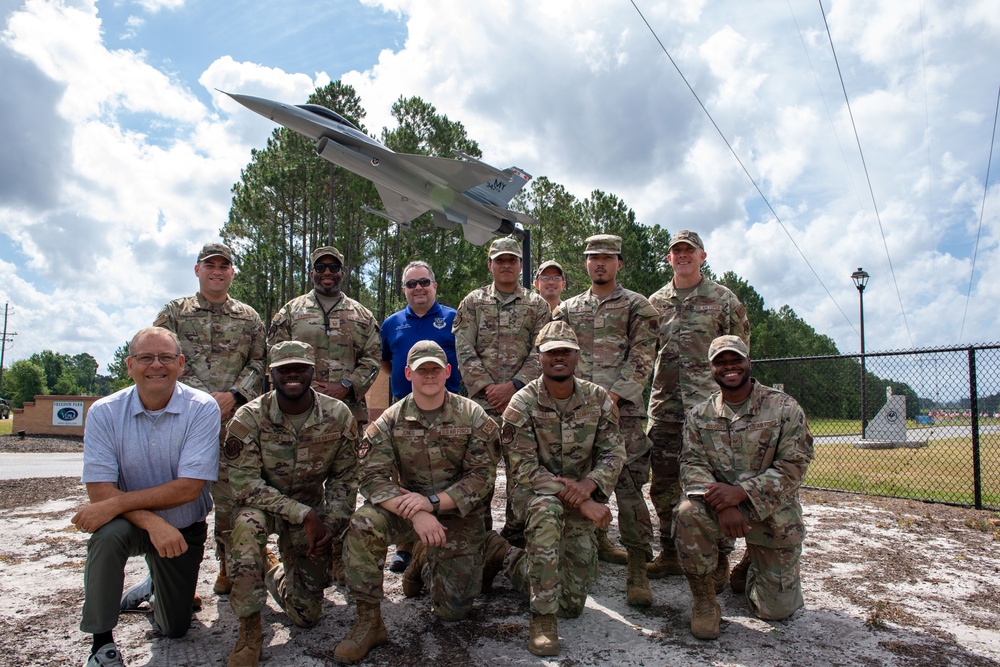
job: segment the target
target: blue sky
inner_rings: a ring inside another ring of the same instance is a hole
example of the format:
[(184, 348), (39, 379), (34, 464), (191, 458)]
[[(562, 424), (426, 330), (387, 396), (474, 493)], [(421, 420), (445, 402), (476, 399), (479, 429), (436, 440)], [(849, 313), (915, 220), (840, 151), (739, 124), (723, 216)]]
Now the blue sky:
[[(637, 3), (781, 219), (775, 219), (629, 2), (457, 3), (432, 0), (386, 0), (270, 3), (189, 1), (0, 0), (0, 119), (8, 130), (0, 161), (0, 300), (13, 304), (16, 338), (7, 363), (46, 348), (68, 353), (91, 352), (103, 366), (120, 343), (151, 320), (163, 302), (196, 289), (192, 268), (198, 246), (216, 237), (228, 211), (230, 188), (255, 147), (262, 147), (274, 126), (218, 94), (215, 88), (299, 103), (317, 86), (341, 77), (356, 88), (368, 113), (364, 124), (375, 134), (391, 122), (389, 107), (401, 95), (419, 95), (465, 125), (490, 163), (552, 178), (583, 199), (595, 188), (619, 195), (644, 223), (702, 232), (715, 271), (733, 270), (753, 283), (773, 309), (787, 304), (847, 353), (857, 349), (857, 294), (848, 276), (860, 265), (873, 275), (865, 297), (868, 349), (892, 349), (996, 341), (1000, 279), (1000, 200), (994, 159), (967, 319), (963, 326), (1000, 76), (1000, 15), (993, 0), (823, 0), (868, 170), (864, 171), (819, 6), (812, 0), (760, 3), (689, 1)], [(867, 186), (870, 178), (885, 240)]]

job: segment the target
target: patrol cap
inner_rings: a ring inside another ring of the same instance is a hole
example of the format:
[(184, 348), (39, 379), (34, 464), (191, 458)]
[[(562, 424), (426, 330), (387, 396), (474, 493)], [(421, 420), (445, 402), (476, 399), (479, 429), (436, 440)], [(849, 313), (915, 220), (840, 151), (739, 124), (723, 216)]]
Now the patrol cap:
[(692, 246), (704, 250), (704, 245), (699, 235), (695, 232), (688, 230), (681, 230), (672, 236), (668, 249), (668, 250), (678, 243), (686, 243)]
[(723, 352), (728, 351), (734, 352), (749, 360), (749, 354), (747, 346), (740, 337), (733, 335), (724, 335), (714, 339), (710, 345), (708, 354), (708, 358), (710, 362), (717, 356)]
[(293, 364), (303, 364), (315, 366), (313, 347), (305, 342), (291, 340), (277, 343), (270, 348), (270, 359), (269, 368)]
[(561, 320), (550, 322), (543, 327), (539, 333), (535, 342), (539, 352), (546, 352), (555, 349), (566, 348), (578, 350), (580, 349), (575, 333), (569, 324)]
[(564, 280), (567, 278), (564, 269), (559, 263), (554, 260), (549, 260), (544, 262), (539, 266), (535, 276), (536, 279), (543, 274), (545, 270), (551, 267), (557, 269)]
[(344, 260), (343, 256), (338, 249), (332, 246), (325, 246), (315, 249), (310, 256), (310, 264), (314, 264), (321, 258), (328, 255), (332, 256), (338, 259), (343, 266)]
[(522, 254), (521, 247), (517, 240), (511, 237), (501, 237), (493, 240), (489, 249), (489, 259), (492, 260), (502, 255), (509, 254), (521, 258)]
[(590, 237), (586, 239), (586, 248), (583, 254), (603, 254), (620, 255), (622, 252), (622, 240), (619, 236), (607, 234), (598, 234)]
[(407, 356), (407, 365), (411, 371), (416, 371), (423, 363), (432, 362), (437, 364), (442, 368), (447, 368), (448, 364), (447, 357), (443, 349), (437, 342), (430, 340), (422, 340), (414, 344), (411, 348)]
[(202, 247), (197, 260), (199, 263), (209, 258), (218, 256), (227, 259), (231, 264), (233, 261), (233, 257), (231, 249), (223, 243), (207, 243)]

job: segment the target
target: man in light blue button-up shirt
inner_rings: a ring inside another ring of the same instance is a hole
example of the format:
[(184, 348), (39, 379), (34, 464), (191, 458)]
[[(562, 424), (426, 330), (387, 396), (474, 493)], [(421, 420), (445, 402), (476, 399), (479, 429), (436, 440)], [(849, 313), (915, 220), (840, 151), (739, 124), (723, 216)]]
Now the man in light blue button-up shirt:
[(83, 478), (91, 502), (80, 509), (71, 521), (82, 531), (90, 532), (84, 578), (85, 594), (81, 630), (95, 636), (88, 665), (123, 665), (111, 633), (117, 623), (126, 561), (131, 556), (145, 555), (157, 594), (152, 604), (155, 624), (166, 637), (182, 637), (191, 623), (191, 605), (206, 537), (206, 517), (212, 506), (208, 482), (218, 479), (220, 410), (212, 395), (177, 382), (185, 363), (176, 334), (161, 328), (151, 327), (138, 332), (130, 343), (127, 367), (135, 385), (93, 403), (85, 424)]

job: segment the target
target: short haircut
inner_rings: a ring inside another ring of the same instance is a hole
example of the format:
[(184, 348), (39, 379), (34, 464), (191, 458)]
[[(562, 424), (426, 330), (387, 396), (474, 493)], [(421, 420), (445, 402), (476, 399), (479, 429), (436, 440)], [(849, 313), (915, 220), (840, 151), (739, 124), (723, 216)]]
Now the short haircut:
[(142, 329), (134, 335), (129, 344), (128, 352), (131, 357), (135, 354), (135, 350), (141, 340), (149, 336), (165, 336), (173, 341), (178, 355), (182, 354), (181, 344), (179, 338), (174, 332), (164, 328), (156, 326), (151, 326)]
[(401, 275), (405, 283), (405, 276), (409, 271), (421, 268), (426, 270), (429, 274), (431, 281), (436, 283), (436, 280), (434, 272), (430, 265), (426, 262), (421, 260), (415, 260), (406, 265)]

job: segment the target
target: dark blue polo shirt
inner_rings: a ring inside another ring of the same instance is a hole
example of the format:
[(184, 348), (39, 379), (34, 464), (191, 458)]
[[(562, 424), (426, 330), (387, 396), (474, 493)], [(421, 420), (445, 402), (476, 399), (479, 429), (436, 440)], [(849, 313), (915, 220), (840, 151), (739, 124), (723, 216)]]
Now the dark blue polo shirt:
[(457, 311), (436, 301), (430, 310), (421, 317), (415, 314), (409, 305), (388, 317), (382, 325), (382, 359), (390, 363), (392, 368), (390, 386), (393, 396), (400, 398), (412, 393), (412, 386), (405, 376), (406, 359), (410, 349), (417, 342), (423, 340), (432, 340), (438, 343), (444, 350), (451, 366), (451, 373), (446, 383), (446, 388), (453, 393), (459, 393), (460, 385), (460, 375), (452, 327)]

